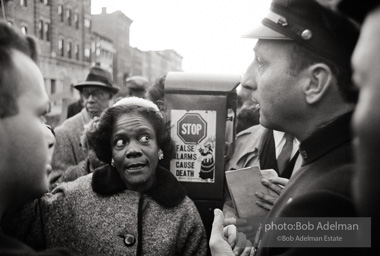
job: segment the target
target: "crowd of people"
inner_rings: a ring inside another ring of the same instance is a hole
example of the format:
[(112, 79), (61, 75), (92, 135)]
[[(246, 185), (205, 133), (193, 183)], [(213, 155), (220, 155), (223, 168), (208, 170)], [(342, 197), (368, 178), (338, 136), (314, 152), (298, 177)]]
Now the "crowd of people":
[(131, 77), (126, 81), (130, 84), (128, 92), (122, 92), (113, 84), (111, 73), (99, 67), (92, 67), (85, 81), (74, 86), (80, 93), (80, 100), (74, 104), (67, 120), (54, 129), (44, 123), (50, 102), (44, 88), (43, 77), (37, 65), (37, 49), (33, 39), (19, 33), (6, 23), (0, 22), (0, 191), (0, 255), (208, 255), (218, 256), (231, 255), (376, 255), (379, 251), (379, 216), (376, 203), (380, 145), (380, 115), (376, 108), (380, 94), (380, 76), (377, 71), (380, 53), (377, 48), (380, 37), (380, 1), (272, 0), (270, 10), (260, 26), (253, 29), (245, 37), (258, 39), (254, 48), (255, 58), (242, 78), (238, 93), (240, 99), (236, 140), (225, 163), (225, 171), (257, 166), (262, 170), (272, 169), (276, 176), (261, 180), (270, 193), (258, 193), (252, 200), (266, 211), (265, 217), (269, 219), (317, 217), (371, 217), (371, 248), (296, 247), (272, 247), (277, 237), (249, 224), (248, 220), (238, 217), (227, 188), (224, 209), (216, 209), (209, 242), (200, 214), (179, 181), (168, 170), (170, 160), (174, 158), (175, 144), (171, 136), (170, 116), (166, 113), (164, 95), (165, 75), (148, 88), (144, 77)]

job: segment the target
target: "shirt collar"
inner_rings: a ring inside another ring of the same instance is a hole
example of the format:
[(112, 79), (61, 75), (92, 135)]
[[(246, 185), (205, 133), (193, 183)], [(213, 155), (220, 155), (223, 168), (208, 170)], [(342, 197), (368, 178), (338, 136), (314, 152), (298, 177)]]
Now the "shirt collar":
[(283, 138), (285, 134), (285, 133), (281, 131), (273, 130), (273, 134), (274, 138), (275, 146), (277, 148), (281, 142), (281, 141)]

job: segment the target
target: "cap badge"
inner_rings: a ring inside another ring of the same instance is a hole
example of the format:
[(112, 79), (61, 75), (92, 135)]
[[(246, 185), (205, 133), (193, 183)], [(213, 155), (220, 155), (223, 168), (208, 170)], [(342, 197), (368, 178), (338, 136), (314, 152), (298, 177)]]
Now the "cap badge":
[(282, 26), (287, 26), (288, 24), (286, 18), (271, 11), (270, 11), (267, 16), (266, 18), (270, 20), (275, 23), (280, 24)]
[(286, 18), (282, 17), (280, 17), (277, 23), (284, 27), (285, 26), (289, 25), (288, 24), (286, 20)]
[(301, 34), (301, 36), (304, 40), (308, 40), (312, 38), (312, 32), (309, 30), (308, 29), (304, 30)]

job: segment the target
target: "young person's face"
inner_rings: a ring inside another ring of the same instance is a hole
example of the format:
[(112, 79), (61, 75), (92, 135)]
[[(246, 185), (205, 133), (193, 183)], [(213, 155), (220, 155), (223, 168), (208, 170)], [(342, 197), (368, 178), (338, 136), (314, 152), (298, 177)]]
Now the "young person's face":
[(12, 196), (16, 203), (20, 203), (38, 197), (48, 190), (48, 186), (47, 171), (49, 167), (48, 158), (48, 153), (49, 143), (53, 143), (51, 131), (45, 126), (44, 121), (45, 116), (48, 110), (48, 104), (49, 100), (44, 87), (43, 77), (39, 69), (31, 59), (22, 53), (17, 51), (13, 51), (12, 58), (14, 63), (13, 76), (13, 81), (8, 81), (17, 85), (20, 90), (20, 94), (17, 100), (18, 114), (1, 119), (0, 128), (2, 146), (6, 145), (5, 155), (1, 155), (5, 164), (4, 167), (10, 186), (13, 190)]

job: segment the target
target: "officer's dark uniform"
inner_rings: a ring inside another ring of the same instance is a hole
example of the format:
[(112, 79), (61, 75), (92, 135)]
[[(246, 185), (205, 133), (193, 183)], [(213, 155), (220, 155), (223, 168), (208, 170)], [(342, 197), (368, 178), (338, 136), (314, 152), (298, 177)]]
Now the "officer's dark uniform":
[[(351, 194), (352, 166), (353, 161), (350, 128), (351, 112), (341, 116), (322, 128), (316, 129), (310, 137), (301, 142), (299, 152), (303, 159), (302, 166), (290, 180), (268, 215), (266, 220), (281, 217), (355, 217), (356, 214)], [(357, 28), (345, 18), (341, 17), (326, 9), (313, 0), (273, 0), (269, 14), (262, 20), (262, 26), (251, 31), (246, 37), (264, 40), (293, 40), (315, 54), (325, 58), (349, 70), (351, 56), (357, 40), (359, 32)], [(340, 255), (360, 255), (355, 248), (319, 248), (301, 247), (276, 248), (270, 245), (277, 244), (278, 239), (273, 232), (262, 232), (261, 239), (257, 239), (255, 244), (258, 248), (257, 255)]]

